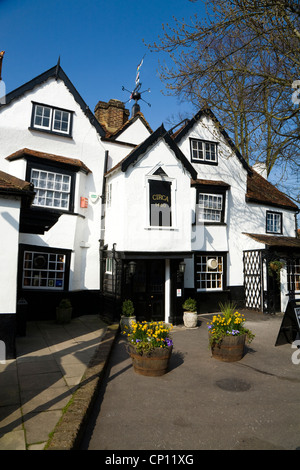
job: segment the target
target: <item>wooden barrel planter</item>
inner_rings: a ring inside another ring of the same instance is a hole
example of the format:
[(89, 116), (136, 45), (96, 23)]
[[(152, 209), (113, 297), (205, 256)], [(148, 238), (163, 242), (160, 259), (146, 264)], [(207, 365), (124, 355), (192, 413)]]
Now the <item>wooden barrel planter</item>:
[(136, 373), (141, 375), (148, 376), (161, 376), (165, 374), (168, 370), (169, 362), (172, 352), (172, 346), (165, 348), (156, 348), (150, 351), (146, 352), (138, 352), (134, 346), (128, 344), (129, 348), (129, 353), (132, 359), (133, 368)]
[(244, 350), (246, 338), (246, 334), (242, 335), (234, 336), (225, 336), (220, 343), (216, 344), (211, 348), (212, 356), (216, 359), (226, 362), (233, 362), (241, 360), (244, 354)]

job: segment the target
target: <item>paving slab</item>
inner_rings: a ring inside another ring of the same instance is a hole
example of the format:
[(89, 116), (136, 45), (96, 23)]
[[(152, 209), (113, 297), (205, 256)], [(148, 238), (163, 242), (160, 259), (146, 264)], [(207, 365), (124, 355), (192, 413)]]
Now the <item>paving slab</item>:
[[(87, 315), (73, 319), (69, 324), (59, 325), (54, 321), (36, 321), (27, 323), (26, 336), (18, 337), (16, 341), (17, 358), (13, 360), (9, 360), (4, 364), (0, 364), (0, 450), (44, 450), (49, 440), (49, 436), (62, 418), (68, 405), (81, 383), (89, 364), (106, 335), (109, 326), (97, 315)], [(89, 402), (89, 396), (85, 396), (86, 401)]]

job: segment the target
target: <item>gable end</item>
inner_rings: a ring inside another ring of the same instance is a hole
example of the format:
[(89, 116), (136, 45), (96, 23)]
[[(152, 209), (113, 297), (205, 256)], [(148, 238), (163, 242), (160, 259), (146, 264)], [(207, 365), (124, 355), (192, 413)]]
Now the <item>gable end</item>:
[(11, 104), (14, 100), (19, 98), (23, 96), (26, 92), (33, 90), (36, 86), (40, 85), (45, 82), (50, 78), (61, 79), (72, 95), (80, 107), (82, 111), (90, 121), (91, 125), (93, 125), (100, 136), (103, 137), (106, 135), (104, 130), (91, 111), (74, 86), (61, 67), (57, 65), (45, 72), (36, 77), (23, 85), (9, 93), (5, 97), (5, 102), (2, 106), (0, 102), (0, 111), (7, 106)]
[(242, 165), (250, 176), (252, 174), (252, 170), (235, 145), (225, 130), (221, 125), (216, 117), (210, 109), (202, 109), (192, 118), (178, 131), (174, 137), (174, 142), (179, 143), (183, 137), (187, 134), (198, 121), (204, 116), (211, 118), (213, 122), (217, 125), (218, 129), (228, 144), (234, 152), (240, 161)]
[(162, 125), (142, 143), (137, 147), (122, 161), (121, 165), (121, 169), (124, 173), (131, 164), (135, 162), (140, 156), (146, 152), (148, 148), (161, 138), (162, 138), (174, 153), (176, 157), (183, 165), (190, 174), (194, 180), (197, 178), (197, 172), (178, 147), (165, 129), (163, 125)]

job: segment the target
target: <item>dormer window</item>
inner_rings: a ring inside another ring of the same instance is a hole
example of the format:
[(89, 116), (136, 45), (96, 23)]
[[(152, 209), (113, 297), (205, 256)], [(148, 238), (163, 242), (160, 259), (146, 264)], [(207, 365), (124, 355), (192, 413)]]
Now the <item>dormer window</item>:
[(32, 117), (31, 122), (31, 129), (39, 130), (56, 134), (60, 135), (71, 136), (72, 128), (72, 121), (73, 113), (70, 111), (64, 109), (56, 108), (43, 104), (33, 103)]
[(204, 163), (217, 165), (217, 143), (213, 142), (196, 139), (190, 139), (191, 157), (191, 161), (195, 163)]

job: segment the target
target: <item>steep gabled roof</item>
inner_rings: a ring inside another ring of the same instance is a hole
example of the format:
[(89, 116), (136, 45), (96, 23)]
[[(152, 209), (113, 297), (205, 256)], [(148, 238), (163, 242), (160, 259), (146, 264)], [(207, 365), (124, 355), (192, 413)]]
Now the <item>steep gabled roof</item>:
[(129, 166), (134, 163), (137, 159), (145, 153), (149, 147), (150, 147), (159, 140), (162, 138), (174, 153), (176, 157), (183, 165), (190, 174), (193, 179), (197, 179), (197, 172), (181, 151), (178, 147), (165, 129), (162, 124), (161, 126), (139, 145), (129, 153), (129, 154), (107, 173), (107, 174), (119, 168), (125, 173)]
[(33, 90), (37, 86), (42, 84), (51, 78), (59, 79), (63, 81), (65, 85), (73, 96), (75, 100), (81, 108), (82, 110), (101, 137), (105, 136), (105, 132), (104, 130), (91, 111), (76, 89), (59, 64), (57, 65), (14, 90), (6, 95), (3, 104), (0, 103), (0, 111), (9, 105), (15, 100), (23, 96), (27, 92)]
[(217, 125), (218, 129), (228, 144), (235, 153), (238, 158), (243, 166), (250, 175), (252, 171), (250, 167), (226, 132), (225, 130), (211, 110), (206, 108), (199, 111), (194, 117), (190, 119), (175, 133), (173, 137), (175, 142), (179, 143), (182, 139), (192, 128), (203, 116), (211, 118), (213, 122)]
[(252, 169), (252, 175), (248, 175), (247, 182), (247, 186), (246, 201), (261, 204), (269, 205), (286, 209), (297, 211), (299, 210), (298, 206), (288, 198), (285, 194), (280, 191), (272, 184), (264, 178), (258, 173)]

